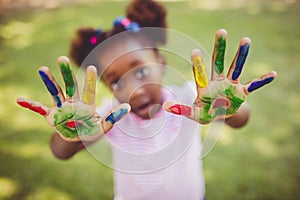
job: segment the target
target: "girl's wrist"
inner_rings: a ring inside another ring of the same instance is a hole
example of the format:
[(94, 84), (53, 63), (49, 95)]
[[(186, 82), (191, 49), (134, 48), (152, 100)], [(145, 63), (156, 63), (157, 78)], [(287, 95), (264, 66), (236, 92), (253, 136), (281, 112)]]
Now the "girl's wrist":
[(226, 119), (225, 118), (225, 123), (230, 126), (234, 128), (240, 128), (246, 125), (249, 119), (250, 115), (250, 109), (248, 104), (246, 103), (248, 102), (244, 102), (240, 107), (236, 114)]

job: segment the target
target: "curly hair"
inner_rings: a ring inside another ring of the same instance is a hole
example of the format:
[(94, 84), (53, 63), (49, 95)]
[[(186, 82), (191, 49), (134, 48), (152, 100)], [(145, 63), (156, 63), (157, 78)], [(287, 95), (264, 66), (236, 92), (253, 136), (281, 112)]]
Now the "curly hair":
[[(113, 36), (127, 30), (125, 26), (113, 26), (112, 29), (104, 31), (97, 29), (89, 27), (77, 29), (76, 36), (72, 39), (70, 47), (70, 55), (76, 65), (80, 66), (91, 51), (99, 44)], [(160, 4), (152, 0), (134, 0), (127, 6), (126, 13), (126, 18), (133, 22), (137, 23), (140, 28), (148, 27), (167, 28), (166, 17), (166, 11), (164, 7)], [(146, 31), (142, 31), (137, 34), (143, 34), (151, 43), (157, 45), (161, 44), (162, 45), (166, 43), (166, 31), (161, 31), (157, 34), (151, 34)], [(91, 38), (96, 37), (98, 38), (91, 42)]]

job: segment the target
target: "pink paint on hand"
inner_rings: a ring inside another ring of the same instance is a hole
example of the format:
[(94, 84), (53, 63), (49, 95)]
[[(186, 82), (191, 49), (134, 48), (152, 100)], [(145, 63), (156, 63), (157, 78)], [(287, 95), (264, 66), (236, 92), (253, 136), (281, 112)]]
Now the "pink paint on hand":
[(66, 123), (65, 125), (70, 128), (75, 129), (77, 127), (82, 126), (82, 122), (76, 120), (72, 120), (67, 122)]
[(96, 43), (97, 45), (98, 40), (96, 36), (93, 36), (93, 38), (92, 36), (90, 40), (91, 44), (95, 45)]
[(29, 102), (21, 101), (16, 102), (21, 106), (29, 109), (42, 115), (45, 116), (47, 113), (45, 110), (40, 107), (34, 106), (28, 103)]
[(219, 98), (215, 100), (213, 104), (213, 108), (228, 107), (229, 106), (229, 102), (225, 99), (221, 98)]
[(189, 106), (182, 105), (178, 104), (174, 104), (174, 105), (169, 107), (169, 109), (172, 113), (185, 116), (191, 116), (192, 108)]

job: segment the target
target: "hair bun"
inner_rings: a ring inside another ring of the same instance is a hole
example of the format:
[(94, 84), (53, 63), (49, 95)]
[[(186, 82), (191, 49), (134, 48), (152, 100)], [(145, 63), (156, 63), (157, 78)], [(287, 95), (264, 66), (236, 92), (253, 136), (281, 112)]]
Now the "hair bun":
[(99, 35), (103, 34), (97, 29), (96, 29), (88, 27), (86, 28), (81, 28), (77, 30), (75, 38), (72, 39), (71, 43), (70, 54), (74, 61), (78, 66), (80, 66), (90, 51), (94, 48), (96, 44), (100, 43), (99, 39), (91, 41), (91, 39), (96, 39), (95, 36), (100, 37), (102, 37)]
[[(152, 27), (165, 28), (167, 27), (166, 18), (166, 11), (163, 6), (156, 2), (152, 0), (133, 0), (128, 6), (126, 12), (126, 16), (131, 20), (138, 23), (142, 27)], [(153, 39), (160, 43), (165, 44), (166, 40), (166, 32), (159, 37), (151, 38)]]

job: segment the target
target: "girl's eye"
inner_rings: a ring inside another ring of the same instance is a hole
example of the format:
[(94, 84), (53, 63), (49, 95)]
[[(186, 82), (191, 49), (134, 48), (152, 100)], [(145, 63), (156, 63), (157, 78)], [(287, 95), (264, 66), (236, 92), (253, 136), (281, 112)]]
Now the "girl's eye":
[(144, 68), (140, 69), (140, 70), (136, 72), (136, 78), (140, 80), (144, 78), (149, 75), (149, 69), (147, 68)]
[(114, 81), (111, 85), (112, 90), (119, 90), (123, 88), (124, 86), (124, 81), (121, 79), (117, 79), (119, 80)]

